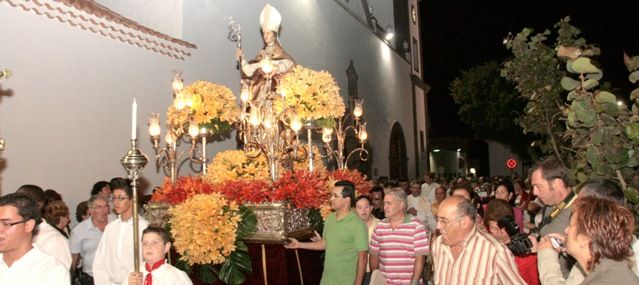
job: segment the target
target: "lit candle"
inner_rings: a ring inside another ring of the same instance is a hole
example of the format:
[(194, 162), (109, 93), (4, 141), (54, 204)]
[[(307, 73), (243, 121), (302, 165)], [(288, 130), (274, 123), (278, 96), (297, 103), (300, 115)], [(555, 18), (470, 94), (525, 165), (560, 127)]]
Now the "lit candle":
[(132, 140), (136, 140), (136, 134), (137, 116), (137, 103), (135, 99), (135, 97), (132, 104), (132, 121), (131, 138)]

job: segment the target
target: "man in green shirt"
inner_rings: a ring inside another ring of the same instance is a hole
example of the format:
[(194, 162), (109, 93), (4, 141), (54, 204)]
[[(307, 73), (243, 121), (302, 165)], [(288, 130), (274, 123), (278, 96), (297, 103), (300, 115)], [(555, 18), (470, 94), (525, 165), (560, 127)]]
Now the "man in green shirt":
[(284, 246), (291, 249), (326, 250), (325, 256), (324, 269), (321, 282), (322, 285), (362, 284), (366, 270), (368, 245), (368, 234), (367, 227), (352, 209), (355, 201), (355, 187), (350, 181), (337, 181), (330, 197), (331, 206), (334, 211), (325, 220), (323, 235), (323, 239), (310, 242), (300, 242), (290, 237), (290, 243)]

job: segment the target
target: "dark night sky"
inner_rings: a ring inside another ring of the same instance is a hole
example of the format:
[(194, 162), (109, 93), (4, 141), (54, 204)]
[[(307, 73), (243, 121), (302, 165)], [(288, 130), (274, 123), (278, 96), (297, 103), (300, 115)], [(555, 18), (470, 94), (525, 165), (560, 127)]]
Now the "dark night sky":
[[(532, 1), (526, 0), (504, 1), (467, 1), (421, 0), (421, 9), (424, 79), (432, 88), (429, 94), (429, 110), (431, 122), (431, 137), (472, 137), (472, 132), (456, 117), (457, 107), (449, 93), (450, 82), (459, 75), (460, 71), (492, 60), (501, 61), (510, 55), (501, 41), (510, 32), (516, 34), (526, 27), (534, 28), (535, 32), (541, 32), (547, 28), (553, 30), (552, 26), (565, 16), (571, 16), (571, 23), (581, 29), (583, 37), (590, 43), (597, 43), (603, 52), (599, 59), (604, 71), (604, 81), (611, 81), (614, 87), (620, 87), (623, 91), (615, 94), (625, 96), (627, 103), (627, 95), (632, 85), (627, 79), (628, 73), (623, 63), (622, 55), (624, 50), (633, 55), (639, 55), (639, 0), (602, 0), (597, 2), (583, 1)], [(554, 40), (554, 34), (549, 38)]]

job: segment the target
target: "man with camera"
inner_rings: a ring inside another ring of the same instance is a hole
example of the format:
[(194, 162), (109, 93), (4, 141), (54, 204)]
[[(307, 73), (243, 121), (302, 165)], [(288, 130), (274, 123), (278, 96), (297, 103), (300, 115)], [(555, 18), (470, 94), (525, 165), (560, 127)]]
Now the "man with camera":
[[(531, 230), (532, 235), (538, 233), (537, 239), (544, 237), (550, 234), (559, 234), (563, 235), (565, 229), (569, 224), (573, 200), (578, 196), (572, 190), (573, 183), (567, 168), (557, 158), (553, 157), (537, 163), (535, 166), (531, 176), (531, 184), (535, 195), (539, 197), (544, 206), (541, 210), (543, 219), (536, 229)], [(561, 255), (559, 260), (561, 271), (564, 278), (567, 278), (571, 269), (575, 262), (573, 258)], [(538, 264), (541, 266), (544, 260), (539, 260)]]
[(511, 252), (515, 255), (515, 262), (522, 278), (528, 285), (540, 285), (537, 268), (537, 255), (531, 252), (533, 244), (530, 237), (521, 231), (514, 219), (514, 213), (513, 208), (508, 202), (498, 199), (493, 199), (488, 203), (484, 220), (487, 228), (492, 236), (500, 242), (506, 245)]

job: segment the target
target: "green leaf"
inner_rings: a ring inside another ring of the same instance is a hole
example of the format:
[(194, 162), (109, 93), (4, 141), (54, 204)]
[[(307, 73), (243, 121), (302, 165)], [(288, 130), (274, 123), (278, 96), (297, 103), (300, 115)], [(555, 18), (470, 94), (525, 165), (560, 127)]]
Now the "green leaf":
[(585, 57), (581, 57), (574, 61), (572, 65), (573, 69), (578, 73), (584, 74), (587, 73), (596, 73), (601, 71), (591, 63), (590, 59)]
[(639, 123), (637, 122), (633, 122), (635, 123), (631, 123), (626, 126), (625, 132), (628, 138), (636, 143), (639, 143)]
[(639, 196), (634, 188), (630, 187), (628, 187), (625, 191), (624, 189), (624, 194), (629, 203), (635, 204), (639, 203)]
[(602, 144), (604, 137), (604, 130), (600, 128), (599, 128), (595, 130), (592, 136), (592, 140), (591, 141), (594, 145), (599, 146)]
[(601, 160), (599, 156), (597, 148), (588, 148), (587, 153), (586, 151), (586, 156), (589, 164), (593, 166), (593, 168), (597, 168), (600, 163), (601, 165)]
[(639, 166), (639, 152), (633, 149), (629, 149), (631, 150), (628, 150), (628, 155), (629, 157), (628, 162), (626, 166), (630, 168), (634, 168), (638, 166)]
[(598, 103), (606, 103), (617, 104), (617, 99), (615, 95), (609, 92), (605, 91), (601, 91), (596, 95), (595, 100)]
[(598, 80), (593, 79), (589, 79), (585, 81), (582, 86), (585, 89), (590, 89), (595, 87), (599, 84)]
[(216, 272), (215, 268), (211, 265), (207, 264), (208, 265), (199, 265), (198, 268), (198, 275), (201, 281), (205, 284), (212, 284), (219, 279), (216, 276)]
[(578, 74), (573, 68), (572, 65), (573, 65), (573, 61), (572, 60), (568, 60), (566, 63), (566, 70), (571, 73)]
[(588, 79), (601, 80), (603, 76), (603, 72), (598, 72), (600, 73), (591, 73), (586, 75), (586, 79)]
[(596, 114), (595, 110), (591, 107), (589, 105), (585, 100), (576, 100), (571, 104), (571, 108), (575, 113), (576, 119), (583, 123), (585, 127), (593, 127), (596, 122)]
[(635, 100), (639, 99), (639, 88), (635, 88), (631, 93), (630, 98), (631, 100)]
[(242, 284), (246, 280), (246, 276), (251, 273), (251, 264), (247, 246), (242, 242), (240, 241), (236, 243), (236, 249), (227, 259), (222, 265), (219, 272), (219, 277), (224, 283), (229, 284)]
[(630, 82), (634, 84), (635, 83), (639, 80), (639, 71), (636, 71), (632, 72), (629, 76), (629, 78)]
[(580, 82), (569, 77), (563, 77), (560, 82), (562, 87), (563, 88), (568, 91), (570, 91), (574, 89), (578, 86), (579, 86)]
[(239, 240), (251, 235), (257, 230), (257, 217), (249, 208), (244, 206), (239, 206), (239, 210), (241, 217), (241, 221), (238, 225), (238, 228), (236, 232), (237, 236), (236, 239)]

